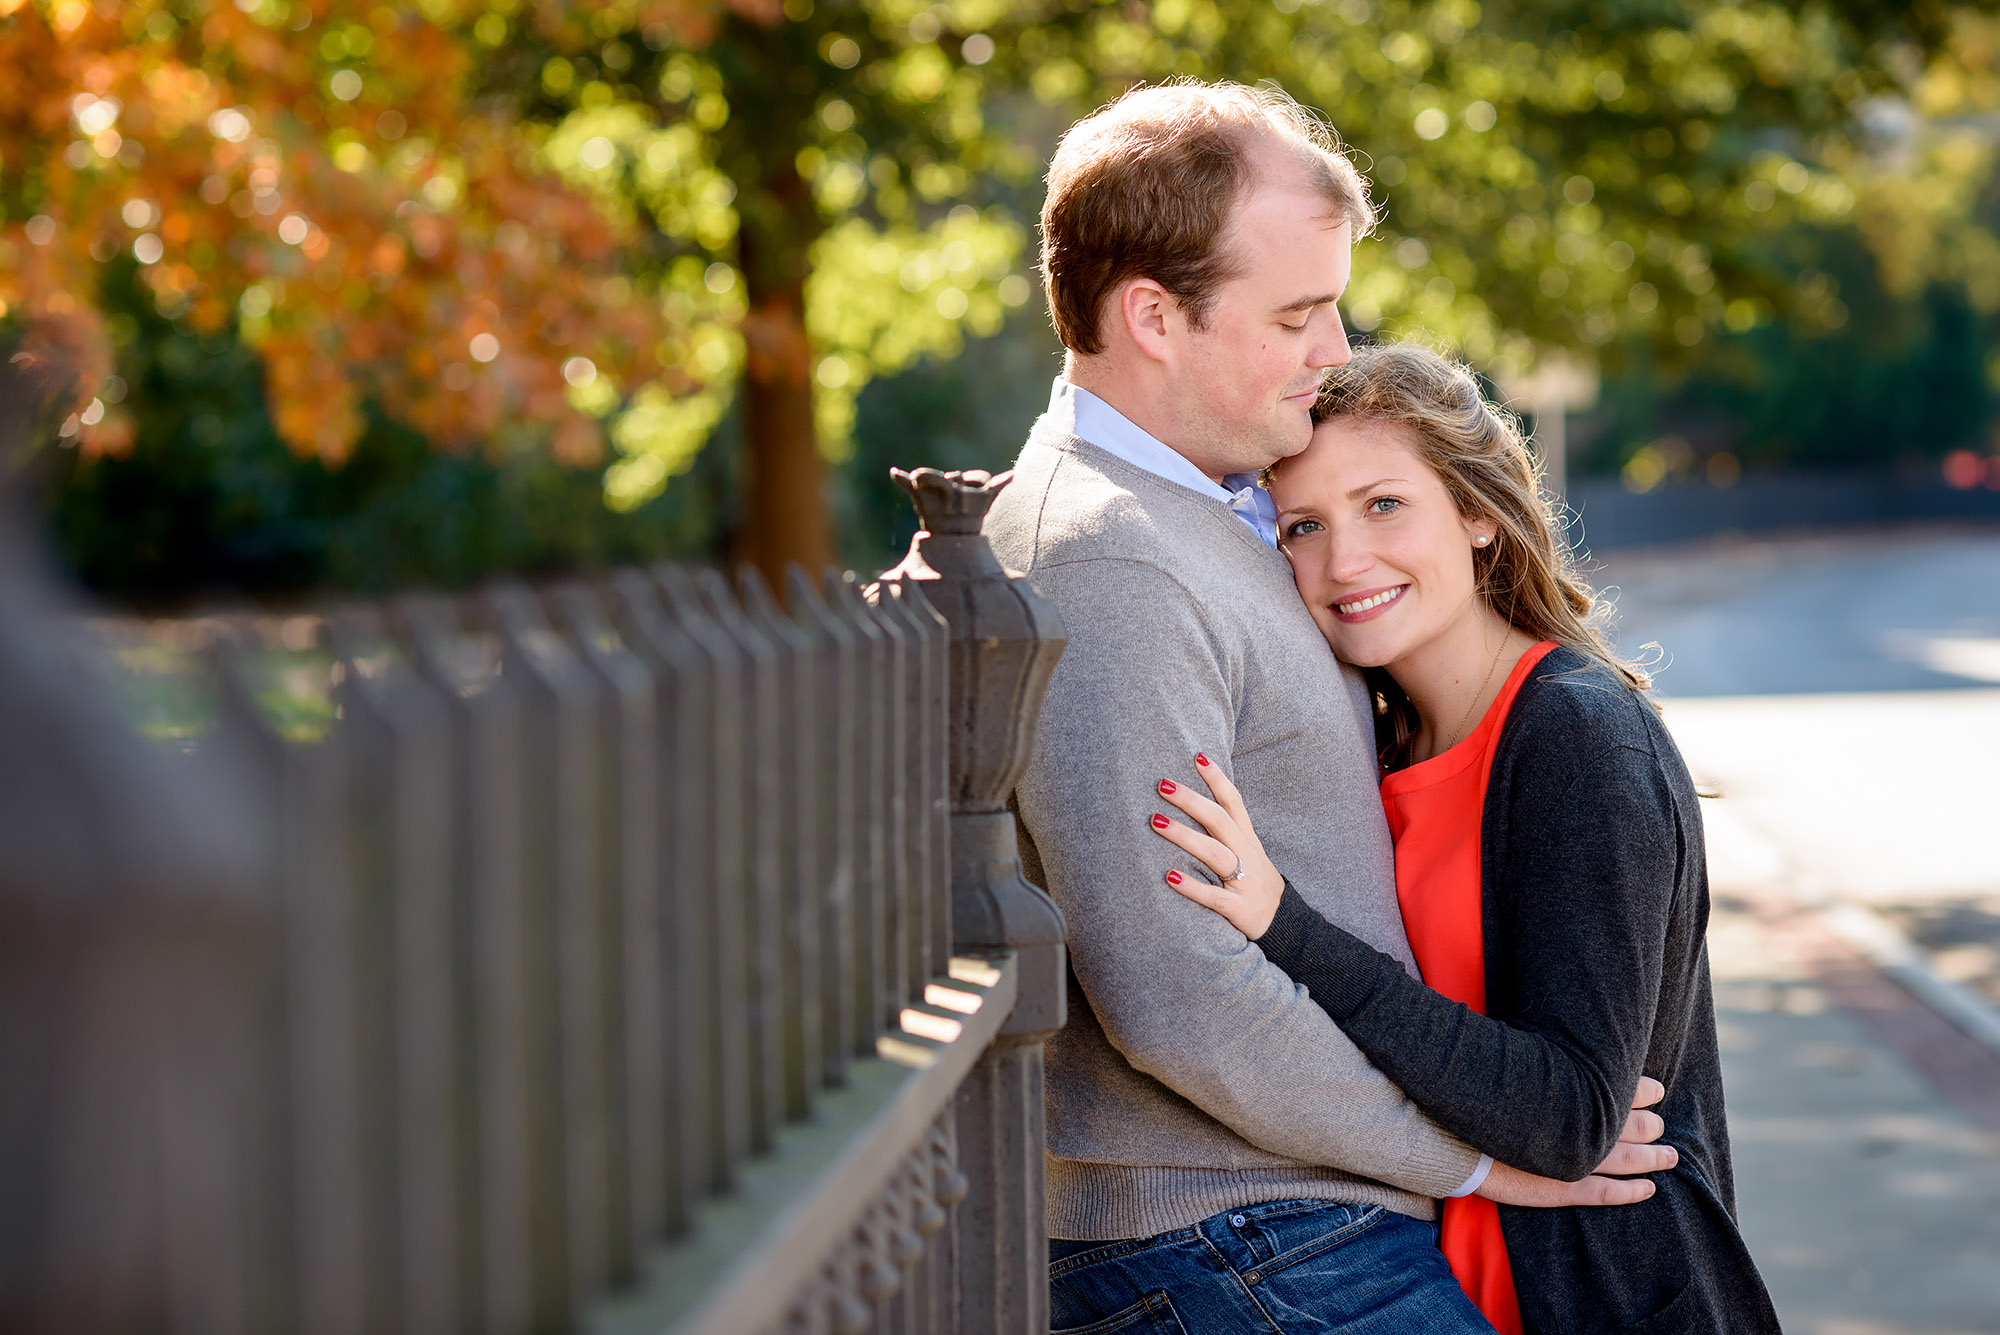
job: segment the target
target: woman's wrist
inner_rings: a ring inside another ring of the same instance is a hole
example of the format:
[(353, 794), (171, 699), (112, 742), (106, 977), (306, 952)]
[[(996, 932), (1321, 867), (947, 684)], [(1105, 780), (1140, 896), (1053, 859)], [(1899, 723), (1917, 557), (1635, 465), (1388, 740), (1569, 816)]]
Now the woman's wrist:
[(1297, 963), (1309, 938), (1311, 925), (1318, 916), (1288, 880), (1282, 876), (1283, 888), (1271, 921), (1262, 934), (1254, 939), (1267, 958), (1282, 969)]

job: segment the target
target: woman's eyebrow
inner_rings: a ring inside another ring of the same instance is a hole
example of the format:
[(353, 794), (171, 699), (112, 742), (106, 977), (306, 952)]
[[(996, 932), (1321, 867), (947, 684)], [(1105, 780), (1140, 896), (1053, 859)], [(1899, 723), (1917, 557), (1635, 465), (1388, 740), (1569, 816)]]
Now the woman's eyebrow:
[(1357, 500), (1376, 488), (1393, 483), (1408, 484), (1408, 479), (1397, 477), (1387, 477), (1348, 491), (1346, 495), (1348, 500)]

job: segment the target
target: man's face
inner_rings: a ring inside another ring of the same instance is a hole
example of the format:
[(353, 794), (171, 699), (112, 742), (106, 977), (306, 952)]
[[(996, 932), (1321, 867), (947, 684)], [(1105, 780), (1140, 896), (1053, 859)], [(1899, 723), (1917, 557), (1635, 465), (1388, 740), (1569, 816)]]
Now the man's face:
[(1323, 369), (1345, 363), (1351, 354), (1336, 304), (1349, 282), (1352, 244), (1350, 224), (1330, 217), (1324, 197), (1291, 179), (1280, 168), (1261, 173), (1261, 182), (1237, 204), (1223, 242), (1239, 273), (1220, 287), (1201, 329), (1185, 328), (1183, 350), (1185, 452), (1211, 476), (1256, 470), (1302, 451), (1313, 436), (1310, 415)]

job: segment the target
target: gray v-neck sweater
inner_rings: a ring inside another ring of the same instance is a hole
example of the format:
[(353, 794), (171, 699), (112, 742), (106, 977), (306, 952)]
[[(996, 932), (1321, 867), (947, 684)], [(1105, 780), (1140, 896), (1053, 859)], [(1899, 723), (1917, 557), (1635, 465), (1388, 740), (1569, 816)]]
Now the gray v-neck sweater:
[(1206, 752), (1240, 787), (1267, 851), (1315, 910), (1414, 970), (1394, 895), (1391, 844), (1378, 794), (1366, 694), (1356, 673), (1340, 668), (1295, 593), (1285, 558), (1263, 545), (1226, 506), (1038, 423), (984, 528), (1003, 564), (1026, 573), (1060, 609), (1070, 638), (1043, 707), (1032, 760), (1016, 792), (1024, 865), (1064, 910), (1070, 933), (1069, 1024), (1046, 1045), (1050, 1236), (1075, 1240), (1150, 1237), (1240, 1205), (1294, 1198), (1377, 1204), (1423, 1220), (1472, 1174), (1479, 1153), (1434, 1124), (1368, 1062), (1306, 993), (1224, 920), (1167, 887), (1164, 872), (1193, 864), (1148, 828), (1161, 777), (1197, 784), (1195, 752)]

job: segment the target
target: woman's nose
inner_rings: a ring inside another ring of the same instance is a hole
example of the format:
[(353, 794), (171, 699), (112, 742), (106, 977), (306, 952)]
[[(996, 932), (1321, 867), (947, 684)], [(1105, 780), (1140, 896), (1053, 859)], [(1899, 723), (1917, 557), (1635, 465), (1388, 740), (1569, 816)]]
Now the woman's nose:
[(1349, 583), (1363, 575), (1372, 564), (1372, 556), (1363, 544), (1335, 530), (1329, 533), (1325, 548), (1325, 570), (1328, 580), (1337, 583)]

